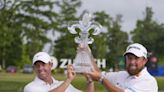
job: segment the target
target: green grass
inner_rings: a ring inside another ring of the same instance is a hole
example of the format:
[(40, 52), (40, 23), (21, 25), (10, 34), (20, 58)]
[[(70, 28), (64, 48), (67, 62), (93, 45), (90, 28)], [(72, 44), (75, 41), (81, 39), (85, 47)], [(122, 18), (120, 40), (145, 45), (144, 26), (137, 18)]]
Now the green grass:
[(25, 85), (34, 78), (34, 74), (31, 75), (30, 73), (30, 75), (28, 74), (17, 73), (17, 74), (4, 73), (0, 73), (0, 92), (24, 92), (22, 90)]
[[(23, 87), (28, 83), (34, 79), (35, 75), (36, 74), (29, 74), (15, 73), (17, 74), (4, 73), (0, 72), (0, 92), (23, 92)], [(80, 75), (77, 75), (76, 79), (72, 82), (72, 85), (77, 88), (81, 90), (84, 90), (85, 89), (85, 85), (86, 81), (84, 77)], [(98, 83), (94, 83), (96, 84), (95, 87), (96, 91), (94, 92), (104, 92), (104, 90), (102, 86)], [(65, 80), (66, 78), (66, 76), (62, 74), (54, 74), (55, 79), (60, 80)]]
[(164, 90), (164, 77), (156, 77), (159, 89), (160, 90)]
[(158, 65), (163, 66), (164, 66), (164, 56), (160, 56), (159, 59)]
[[(34, 79), (35, 75), (36, 74), (24, 74), (20, 73), (12, 74), (8, 73), (0, 72), (0, 92), (23, 92), (23, 87), (28, 83)], [(84, 90), (85, 88), (85, 82), (86, 82), (84, 77), (80, 75), (77, 75), (76, 79), (72, 82), (72, 85), (79, 89)], [(164, 82), (164, 77), (160, 77), (156, 78), (158, 83), (159, 89), (160, 90), (164, 90), (164, 86), (163, 88)], [(100, 83), (96, 82), (95, 85), (95, 92), (105, 92), (104, 88), (103, 87)], [(56, 75), (54, 77), (58, 80), (64, 80), (66, 79), (65, 75), (59, 74), (55, 74)]]

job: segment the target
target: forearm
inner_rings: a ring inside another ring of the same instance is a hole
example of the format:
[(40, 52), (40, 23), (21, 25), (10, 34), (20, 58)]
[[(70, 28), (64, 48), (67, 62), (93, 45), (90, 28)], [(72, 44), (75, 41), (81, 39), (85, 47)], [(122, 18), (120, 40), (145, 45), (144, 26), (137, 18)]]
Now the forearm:
[(65, 91), (68, 87), (70, 85), (71, 81), (72, 80), (68, 79), (64, 81), (59, 87), (55, 88), (48, 92), (65, 92)]
[(123, 92), (125, 91), (119, 88), (113, 84), (108, 80), (105, 78), (102, 80), (102, 85), (105, 87), (108, 92)]
[(94, 92), (94, 82), (92, 81), (88, 81), (86, 84), (86, 88), (85, 92)]

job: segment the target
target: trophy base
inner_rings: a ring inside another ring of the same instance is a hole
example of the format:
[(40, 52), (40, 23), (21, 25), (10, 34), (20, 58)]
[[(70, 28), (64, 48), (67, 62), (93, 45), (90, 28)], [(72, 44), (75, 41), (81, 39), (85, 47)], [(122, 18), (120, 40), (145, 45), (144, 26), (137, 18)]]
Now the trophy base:
[(93, 68), (93, 67), (92, 63), (91, 58), (88, 52), (86, 51), (81, 50), (81, 51), (78, 52), (75, 58), (75, 61), (73, 65), (74, 68), (76, 73), (85, 73), (92, 72)]
[(74, 65), (75, 72), (78, 73), (88, 73), (92, 71), (93, 70), (92, 66), (88, 65), (89, 66), (80, 66)]

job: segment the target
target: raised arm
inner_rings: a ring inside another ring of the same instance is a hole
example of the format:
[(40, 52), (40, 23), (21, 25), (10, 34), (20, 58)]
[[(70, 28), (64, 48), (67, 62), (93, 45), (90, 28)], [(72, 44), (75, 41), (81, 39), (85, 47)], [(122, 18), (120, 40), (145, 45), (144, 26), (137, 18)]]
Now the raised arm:
[[(87, 74), (91, 80), (98, 81), (100, 81), (104, 87), (105, 87), (107, 91), (112, 92), (125, 92), (123, 90), (119, 88), (114, 85), (108, 80), (103, 76), (101, 74), (101, 70), (97, 67), (96, 62), (96, 61), (93, 56), (89, 47), (86, 49), (88, 51), (91, 58), (93, 67), (94, 67), (93, 71)], [(95, 91), (91, 91), (89, 92), (93, 92)], [(92, 88), (94, 88), (93, 86)]]
[(65, 91), (71, 83), (72, 82), (76, 75), (75, 71), (73, 70), (73, 66), (72, 65), (68, 65), (67, 70), (67, 78), (61, 85), (56, 88), (55, 88), (48, 92), (65, 92)]

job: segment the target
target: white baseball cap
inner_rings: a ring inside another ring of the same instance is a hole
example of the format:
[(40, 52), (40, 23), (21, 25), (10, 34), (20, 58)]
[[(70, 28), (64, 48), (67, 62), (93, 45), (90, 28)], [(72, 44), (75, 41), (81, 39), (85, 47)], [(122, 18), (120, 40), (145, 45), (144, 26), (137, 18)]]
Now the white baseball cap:
[(39, 52), (35, 54), (33, 58), (33, 63), (32, 64), (33, 66), (36, 61), (41, 61), (45, 63), (47, 63), (51, 62), (51, 57), (45, 52)]
[(142, 57), (142, 56), (146, 58), (147, 58), (147, 52), (146, 48), (142, 45), (138, 43), (136, 43), (129, 45), (127, 48), (125, 54), (124, 52), (124, 57), (127, 53), (131, 53), (137, 56), (138, 57)]

